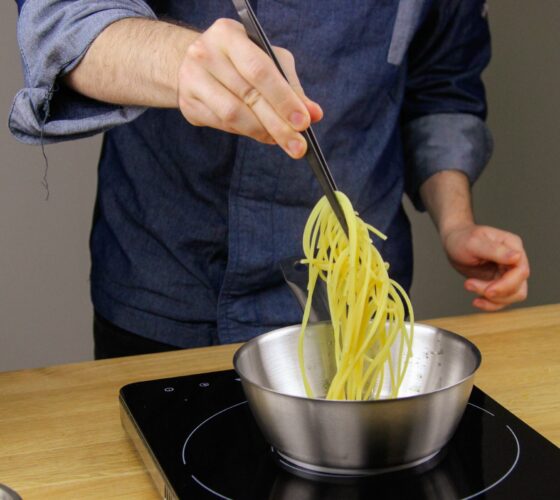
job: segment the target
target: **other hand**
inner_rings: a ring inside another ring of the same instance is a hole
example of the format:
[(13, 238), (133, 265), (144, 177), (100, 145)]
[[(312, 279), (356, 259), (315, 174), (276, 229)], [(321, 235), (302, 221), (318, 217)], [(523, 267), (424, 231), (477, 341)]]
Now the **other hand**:
[(486, 311), (497, 311), (513, 303), (525, 300), (527, 296), (528, 288), (527, 282), (530, 272), (528, 260), (521, 238), (516, 235), (493, 227), (477, 225), (473, 223), (458, 227), (450, 230), (442, 237), (444, 248), (453, 267), (466, 277), (465, 288), (478, 295), (473, 301), (473, 306)]
[(250, 137), (265, 144), (277, 144), (293, 158), (301, 158), (306, 152), (306, 143), (300, 132), (322, 117), (321, 107), (306, 97), (296, 74), (294, 58), (290, 52), (281, 48), (273, 48), (290, 82), (284, 79), (270, 58), (248, 38), (242, 24), (230, 19), (219, 19), (188, 47), (178, 73), (178, 105), (185, 118), (194, 126), (206, 126)]

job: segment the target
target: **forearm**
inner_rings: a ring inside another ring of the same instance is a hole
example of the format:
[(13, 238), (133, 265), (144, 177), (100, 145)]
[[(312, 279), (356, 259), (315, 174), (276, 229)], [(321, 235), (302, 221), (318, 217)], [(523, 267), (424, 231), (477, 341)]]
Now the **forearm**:
[(97, 100), (115, 104), (173, 108), (177, 106), (177, 80), (178, 70), (187, 48), (200, 34), (195, 31), (179, 26), (156, 20), (138, 18), (126, 18), (118, 21), (110, 25), (96, 38), (79, 64), (63, 80), (66, 85), (80, 93)]
[(420, 186), (420, 197), (438, 230), (443, 241), (452, 230), (462, 226), (473, 224), (474, 220), (469, 180), (465, 174), (459, 171), (451, 170), (444, 170), (430, 177)]

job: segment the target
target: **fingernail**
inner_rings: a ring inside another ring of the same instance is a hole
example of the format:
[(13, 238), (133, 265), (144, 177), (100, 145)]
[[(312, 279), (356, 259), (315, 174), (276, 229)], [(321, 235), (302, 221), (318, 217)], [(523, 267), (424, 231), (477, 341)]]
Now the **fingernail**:
[(472, 292), (476, 292), (476, 288), (475, 286), (471, 284), (467, 284), (466, 286), (466, 290)]
[(507, 260), (508, 259), (512, 259), (519, 256), (521, 254), (517, 251), (511, 250), (513, 251), (509, 251), (506, 255)]
[(293, 139), (288, 142), (288, 148), (291, 153), (295, 156), (299, 156), (303, 150), (303, 145), (301, 141)]
[(305, 115), (299, 112), (295, 112), (291, 114), (290, 119), (291, 122), (294, 127), (298, 128), (303, 127), (306, 123), (306, 119)]

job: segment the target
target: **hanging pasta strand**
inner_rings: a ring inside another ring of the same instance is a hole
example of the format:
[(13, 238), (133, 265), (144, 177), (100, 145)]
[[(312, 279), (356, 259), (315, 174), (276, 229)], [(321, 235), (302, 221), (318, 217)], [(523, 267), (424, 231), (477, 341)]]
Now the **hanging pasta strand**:
[[(333, 340), (336, 371), (328, 389), (326, 398), (340, 400), (363, 400), (380, 398), (385, 385), (389, 384), (389, 397), (397, 397), (411, 356), (414, 318), (411, 303), (404, 289), (397, 283), (389, 278), (387, 265), (371, 241), (370, 232), (385, 240), (386, 236), (360, 219), (346, 196), (342, 192), (337, 192), (348, 227), (348, 238), (343, 231), (326, 198), (322, 198), (313, 209), (305, 227), (303, 238), (304, 261), (309, 267), (308, 296), (302, 322), (298, 350), (300, 369), (308, 397), (313, 397), (305, 369), (305, 333), (311, 310), (312, 297), (318, 280), (324, 280), (326, 286), (333, 333)], [(405, 319), (407, 312), (410, 318), (410, 328), (405, 327)]]

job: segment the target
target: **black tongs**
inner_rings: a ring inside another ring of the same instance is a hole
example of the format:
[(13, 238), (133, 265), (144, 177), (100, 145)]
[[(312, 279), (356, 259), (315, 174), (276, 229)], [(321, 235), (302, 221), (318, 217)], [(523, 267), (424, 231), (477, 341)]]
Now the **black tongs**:
[[(314, 133), (311, 127), (310, 127), (302, 133), (307, 143), (307, 152), (305, 157), (309, 164), (329, 202), (346, 235), (348, 236), (348, 228), (341, 205), (335, 193), (337, 188), (325, 158), (320, 148)], [(235, 7), (249, 37), (253, 42), (269, 55), (286, 81), (287, 77), (273, 51), (272, 47), (259, 22), (248, 0), (232, 0)]]

